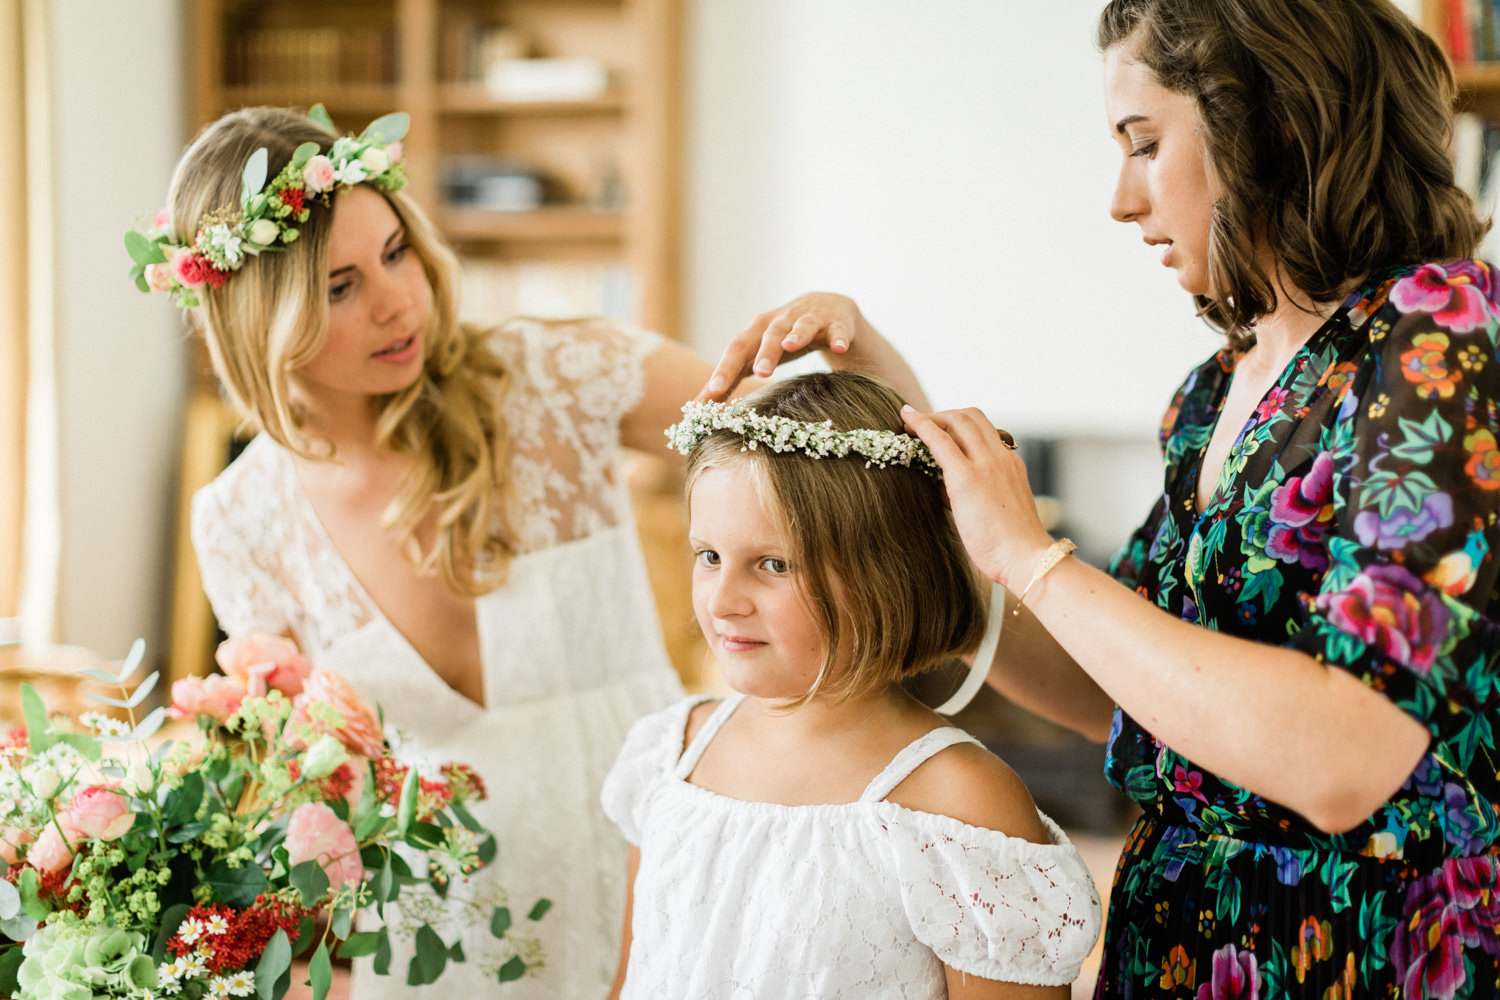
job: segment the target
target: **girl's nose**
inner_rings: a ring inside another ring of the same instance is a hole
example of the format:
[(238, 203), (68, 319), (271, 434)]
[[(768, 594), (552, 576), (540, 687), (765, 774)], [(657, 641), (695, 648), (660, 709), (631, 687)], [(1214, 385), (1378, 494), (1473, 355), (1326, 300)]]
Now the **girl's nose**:
[(1118, 222), (1136, 221), (1144, 213), (1145, 203), (1139, 192), (1139, 187), (1134, 177), (1131, 168), (1132, 161), (1127, 158), (1121, 167), (1110, 205), (1110, 216)]
[(710, 614), (717, 618), (739, 617), (748, 614), (753, 606), (743, 585), (730, 573), (722, 572), (716, 575), (712, 583), (706, 606)]

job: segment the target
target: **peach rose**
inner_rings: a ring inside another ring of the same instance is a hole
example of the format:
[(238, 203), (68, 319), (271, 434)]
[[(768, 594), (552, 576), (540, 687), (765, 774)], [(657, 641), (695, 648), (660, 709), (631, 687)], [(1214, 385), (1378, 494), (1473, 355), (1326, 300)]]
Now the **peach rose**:
[(170, 291), (174, 276), (171, 262), (160, 262), (146, 265), (144, 269), (144, 275), (148, 288), (153, 291), (162, 292)]
[(21, 849), (32, 842), (35, 838), (35, 834), (29, 829), (13, 827), (0, 827), (0, 859), (10, 866), (18, 865), (21, 861), (22, 853)]
[(168, 716), (179, 721), (193, 721), (201, 714), (206, 714), (221, 722), (225, 721), (239, 709), (240, 703), (246, 695), (245, 685), (237, 679), (223, 675), (213, 675), (208, 677), (189, 677), (177, 680), (172, 687), (172, 703), (167, 712)]
[(357, 842), (353, 832), (328, 805), (321, 803), (306, 803), (294, 809), (288, 823), (285, 842), (289, 864), (293, 866), (309, 860), (316, 860), (328, 876), (332, 889), (336, 890), (347, 881), (356, 882), (362, 877), (363, 871)]
[[(293, 710), (288, 725), (307, 725), (317, 733), (334, 736), (351, 752), (369, 758), (378, 758), (383, 751), (384, 741), (379, 719), (375, 713), (357, 694), (348, 680), (339, 674), (315, 668), (305, 681), (302, 692), (293, 699)], [(337, 726), (315, 721), (307, 707), (314, 702), (327, 703), (343, 715), (343, 726)]]
[(303, 168), (303, 182), (308, 193), (313, 194), (321, 193), (331, 187), (335, 180), (335, 168), (332, 162), (326, 155), (318, 154), (309, 159)]
[[(85, 839), (79, 831), (70, 827), (64, 817), (59, 817), (57, 823), (49, 823), (28, 850), (25, 859), (31, 866), (44, 873), (55, 873), (71, 865), (74, 853), (69, 845), (76, 844)], [(64, 829), (59, 832), (59, 824)]]
[(117, 789), (103, 786), (89, 786), (77, 794), (61, 819), (64, 826), (70, 826), (84, 837), (107, 841), (118, 839), (131, 829), (134, 823), (134, 816), (130, 809), (128, 798)]
[(313, 672), (313, 666), (290, 639), (259, 632), (228, 638), (216, 649), (215, 660), (225, 674), (240, 681), (249, 696), (263, 697), (271, 687), (292, 698), (302, 692), (305, 679)]

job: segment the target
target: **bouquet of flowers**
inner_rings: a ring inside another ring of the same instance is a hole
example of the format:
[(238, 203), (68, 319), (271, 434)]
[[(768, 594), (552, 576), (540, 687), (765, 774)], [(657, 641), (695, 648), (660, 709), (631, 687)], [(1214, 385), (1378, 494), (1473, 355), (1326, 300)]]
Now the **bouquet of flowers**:
[[(408, 887), (427, 886), (450, 907), (470, 907), (510, 956), (496, 971), (500, 983), (519, 978), (540, 961), (540, 947), (503, 906), (485, 905), (462, 894), (468, 875), (494, 858), (496, 841), (464, 806), (485, 795), (479, 776), (462, 763), (435, 768), (405, 761), (384, 737), (381, 719), (339, 675), (314, 669), (287, 639), (257, 635), (228, 639), (215, 656), (224, 673), (175, 682), (170, 705), (136, 717), (158, 680), (153, 672), (131, 689), (144, 652), (138, 641), (116, 675), (97, 669), (86, 673), (119, 689), (120, 698), (91, 695), (114, 710), (52, 717), (33, 688), (21, 688), (25, 727), (0, 738), (0, 901), (0, 995), (29, 999), (282, 997), (291, 985), (293, 956), (307, 955), (308, 982), (318, 1000), (331, 988), (333, 957), (372, 957), (377, 973), (390, 973), (393, 933), (384, 909)], [(424, 924), (417, 927), (406, 982), (415, 986), (436, 981), (449, 962), (465, 961), (463, 950)], [(164, 741), (160, 728), (170, 719), (196, 723), (201, 739)], [(539, 921), (551, 904), (540, 899), (526, 916)]]

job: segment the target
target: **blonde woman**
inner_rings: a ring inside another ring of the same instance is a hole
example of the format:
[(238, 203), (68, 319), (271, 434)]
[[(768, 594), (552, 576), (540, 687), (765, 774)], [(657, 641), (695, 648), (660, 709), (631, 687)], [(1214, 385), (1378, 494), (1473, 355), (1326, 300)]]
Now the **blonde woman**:
[[(520, 317), (484, 330), (457, 321), (455, 261), (419, 208), (401, 192), (403, 116), (389, 116), (358, 137), (339, 137), (325, 123), (288, 110), (254, 108), (232, 113), (204, 129), (182, 158), (172, 184), (169, 217), (137, 239), (163, 251), (139, 278), (187, 307), (229, 398), (257, 434), (238, 459), (194, 499), (193, 538), (207, 592), (224, 630), (289, 635), (321, 666), (344, 674), (422, 754), (477, 764), (490, 794), (478, 817), (499, 835), (498, 862), (481, 874), (509, 892), (518, 918), (543, 895), (556, 905), (538, 925), (543, 966), (505, 991), (506, 997), (590, 997), (608, 992), (616, 958), (627, 846), (597, 804), (602, 780), (631, 722), (682, 694), (664, 651), (619, 466), (622, 445), (663, 451), (663, 431), (712, 376), (720, 396), (748, 373), (740, 359), (808, 347), (824, 350), (833, 366), (878, 369), (908, 395), (921, 395), (904, 363), (842, 297), (810, 294), (756, 320), (718, 370), (672, 342), (601, 319), (549, 323)], [(495, 989), (499, 963), (487, 927), (468, 926), (460, 915), (437, 925), (468, 957), (425, 991), (407, 987), (399, 953), (389, 978), (355, 972), (354, 996), (483, 995)], [(407, 913), (427, 916), (435, 901), (404, 898)]]

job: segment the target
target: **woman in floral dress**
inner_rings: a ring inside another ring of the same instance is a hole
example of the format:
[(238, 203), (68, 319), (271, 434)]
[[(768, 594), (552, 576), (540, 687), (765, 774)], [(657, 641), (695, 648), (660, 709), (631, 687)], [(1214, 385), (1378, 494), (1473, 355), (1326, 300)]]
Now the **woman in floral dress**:
[(1112, 894), (1098, 997), (1269, 998), (1500, 997), (1500, 595), (1497, 591), (1500, 483), (1500, 274), (1472, 257), (1483, 231), (1447, 160), (1453, 76), (1438, 48), (1386, 0), (1113, 0), (1100, 20), (1108, 126), (1124, 155), (1111, 212), (1135, 224), (1228, 343), (1184, 381), (1162, 424), (1166, 484), (1159, 502), (1104, 575), (1074, 559), (1036, 521), (1022, 463), (984, 415), (973, 410), (907, 417), (939, 459), (961, 531), (982, 570), (1025, 599), (992, 668), (991, 681), (1017, 702), (1108, 741), (1107, 775), (1143, 807), (1125, 845)]

